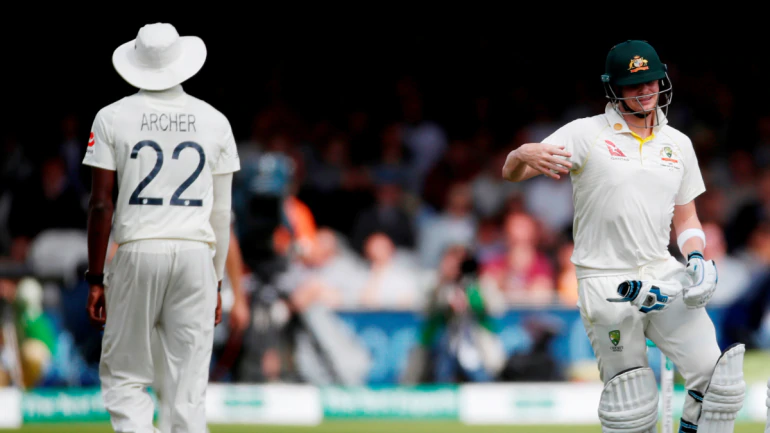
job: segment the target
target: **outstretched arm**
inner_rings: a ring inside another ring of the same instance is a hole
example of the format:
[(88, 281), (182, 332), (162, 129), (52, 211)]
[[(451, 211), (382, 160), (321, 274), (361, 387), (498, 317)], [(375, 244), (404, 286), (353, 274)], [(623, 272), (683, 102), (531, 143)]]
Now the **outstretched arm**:
[(554, 179), (560, 179), (560, 174), (568, 174), (572, 164), (564, 158), (570, 158), (571, 153), (564, 150), (565, 146), (556, 146), (543, 143), (528, 143), (522, 145), (509, 153), (502, 170), (502, 174), (503, 178), (512, 182), (517, 182), (529, 179), (542, 173)]

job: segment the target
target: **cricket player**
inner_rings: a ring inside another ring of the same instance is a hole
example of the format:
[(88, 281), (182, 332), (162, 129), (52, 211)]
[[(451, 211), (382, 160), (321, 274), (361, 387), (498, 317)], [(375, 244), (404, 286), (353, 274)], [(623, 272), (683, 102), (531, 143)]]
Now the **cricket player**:
[[(604, 113), (570, 122), (539, 143), (527, 143), (510, 152), (502, 170), (503, 178), (516, 183), (541, 174), (557, 179), (569, 172), (573, 184), (574, 218), (574, 252), (572, 258), (578, 277), (578, 306), (605, 385), (598, 413), (604, 432), (655, 432), (658, 415), (658, 388), (646, 354), (646, 337), (652, 341), (671, 359), (684, 378), (687, 390), (679, 432), (732, 433), (734, 420), (743, 403), (745, 388), (742, 371), (744, 344), (733, 345), (722, 353), (717, 343), (714, 326), (704, 308), (717, 286), (716, 264), (701, 254), (707, 242), (693, 200), (706, 190), (690, 138), (668, 124), (666, 116), (673, 93), (666, 66), (651, 45), (644, 41), (631, 40), (615, 45), (608, 54), (602, 80), (608, 102)], [(686, 267), (671, 256), (667, 249), (672, 221), (680, 250), (687, 261)]]
[[(223, 277), (230, 233), (232, 175), (241, 168), (230, 124), (225, 116), (205, 102), (186, 93), (180, 85), (200, 70), (208, 54), (202, 40), (193, 36), (180, 37), (173, 25), (160, 23), (143, 26), (135, 39), (120, 46), (113, 52), (113, 64), (119, 74), (139, 91), (102, 108), (96, 115), (83, 164), (93, 167), (88, 226), (89, 268), (86, 277), (91, 287), (87, 307), (92, 322), (104, 325), (100, 372), (104, 402), (115, 432), (158, 432), (153, 426), (154, 405), (145, 388), (152, 385), (154, 376), (151, 348), (151, 334), (156, 329), (164, 354), (164, 399), (169, 408), (167, 421), (173, 432), (205, 432), (205, 397), (215, 326), (221, 319), (221, 297), (217, 294)], [(111, 227), (115, 241), (119, 246), (107, 270), (103, 268)], [(113, 220), (112, 194), (115, 176), (118, 188)]]

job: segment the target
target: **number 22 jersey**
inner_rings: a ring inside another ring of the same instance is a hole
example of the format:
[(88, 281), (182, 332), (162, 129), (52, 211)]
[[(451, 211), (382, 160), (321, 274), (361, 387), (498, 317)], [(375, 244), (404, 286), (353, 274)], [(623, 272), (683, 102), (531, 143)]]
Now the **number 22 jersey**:
[(145, 239), (175, 239), (192, 240), (215, 244), (216, 240), (209, 221), (213, 202), (213, 176), (236, 172), (241, 168), (231, 127), (226, 117), (207, 103), (184, 92), (180, 86), (161, 92), (140, 91), (102, 108), (96, 115), (91, 131), (83, 164), (117, 172), (118, 194), (113, 222), (113, 239), (119, 244)]

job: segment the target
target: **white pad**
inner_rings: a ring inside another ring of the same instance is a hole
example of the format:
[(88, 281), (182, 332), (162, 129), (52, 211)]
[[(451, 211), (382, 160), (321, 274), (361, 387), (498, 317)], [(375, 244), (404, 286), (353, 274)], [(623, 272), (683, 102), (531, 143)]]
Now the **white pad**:
[(658, 407), (659, 403), (657, 382), (653, 371), (648, 367), (638, 367), (619, 374), (612, 378), (605, 386), (600, 399), (599, 411), (598, 411), (603, 433), (657, 433)]
[(736, 416), (743, 406), (746, 390), (746, 386), (743, 376), (743, 360), (746, 346), (742, 344), (735, 344), (726, 350), (720, 357), (715, 367), (709, 386), (704, 394), (701, 413), (698, 424), (698, 433), (733, 433)]

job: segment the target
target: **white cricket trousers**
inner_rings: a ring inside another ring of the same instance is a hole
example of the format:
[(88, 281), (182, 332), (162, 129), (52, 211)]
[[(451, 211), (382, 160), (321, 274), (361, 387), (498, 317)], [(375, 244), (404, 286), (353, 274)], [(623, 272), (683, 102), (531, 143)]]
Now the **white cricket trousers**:
[[(151, 333), (151, 347), (154, 370), (154, 380), (152, 386), (158, 400), (159, 406), (158, 415), (156, 419), (157, 428), (162, 432), (169, 432), (173, 430), (170, 425), (171, 419), (170, 415), (171, 411), (170, 405), (163, 390), (163, 386), (165, 378), (166, 353), (161, 342), (158, 327)], [(211, 433), (207, 426), (204, 433)]]
[(180, 240), (143, 240), (120, 245), (110, 265), (105, 280), (105, 295), (107, 314), (99, 371), (104, 402), (114, 430), (123, 433), (157, 433), (153, 425), (154, 404), (146, 388), (154, 385), (154, 369), (152, 352), (151, 335), (155, 328), (163, 353), (163, 398), (168, 407), (166, 423), (170, 429), (161, 433), (202, 433), (206, 431), (205, 398), (212, 349), (217, 293), (217, 282), (212, 260), (213, 250), (205, 243)]
[(644, 314), (629, 303), (612, 303), (605, 299), (618, 297), (617, 288), (622, 281), (653, 279), (667, 281), (683, 280), (685, 266), (673, 258), (643, 267), (636, 272), (621, 275), (603, 276), (589, 276), (578, 280), (578, 304), (583, 322), (598, 362), (601, 378), (605, 384), (620, 372), (635, 367), (648, 366), (648, 358), (646, 350), (646, 338), (652, 340), (661, 351), (670, 358), (684, 379), (688, 393), (685, 399), (682, 418), (692, 423), (698, 424), (701, 405), (688, 391), (694, 391), (702, 396), (710, 381), (712, 373), (721, 354), (716, 337), (715, 328), (705, 309), (688, 309), (680, 296), (662, 312)]

